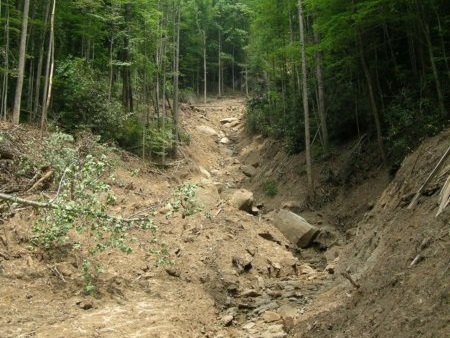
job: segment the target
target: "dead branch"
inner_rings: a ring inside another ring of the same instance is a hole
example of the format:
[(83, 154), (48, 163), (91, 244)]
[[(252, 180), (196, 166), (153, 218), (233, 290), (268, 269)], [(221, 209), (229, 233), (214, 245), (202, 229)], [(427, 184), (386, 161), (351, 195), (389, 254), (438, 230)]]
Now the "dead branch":
[(28, 192), (32, 191), (36, 189), (41, 185), (47, 180), (53, 176), (54, 172), (53, 170), (48, 170), (37, 182), (33, 184), (31, 188), (26, 191)]
[(436, 216), (437, 217), (441, 214), (450, 202), (450, 174), (449, 176), (446, 181), (446, 182), (443, 187), (440, 196), (441, 194), (440, 201), (440, 205), (437, 213)]
[(350, 274), (346, 272), (342, 272), (341, 275), (345, 278), (357, 289), (358, 289), (362, 286), (354, 280), (350, 275)]
[[(2, 193), (0, 193), (0, 199), (9, 201), (21, 204), (29, 205), (37, 208), (54, 209), (64, 210), (70, 212), (75, 212), (72, 208), (68, 207), (60, 206), (47, 202), (40, 202), (24, 199), (14, 196)], [(148, 217), (136, 218), (122, 218), (113, 216), (103, 213), (94, 212), (88, 209), (80, 209), (76, 212), (87, 215), (92, 215), (98, 218), (104, 219), (108, 219), (112, 221), (116, 221), (123, 222), (127, 223), (140, 222), (148, 220)]]
[(419, 189), (411, 202), (407, 208), (408, 209), (413, 209), (417, 204), (419, 198), (422, 192), (438, 171), (444, 163), (446, 159), (450, 153), (450, 147), (448, 147), (446, 151), (441, 158), (437, 164), (427, 178), (424, 183)]

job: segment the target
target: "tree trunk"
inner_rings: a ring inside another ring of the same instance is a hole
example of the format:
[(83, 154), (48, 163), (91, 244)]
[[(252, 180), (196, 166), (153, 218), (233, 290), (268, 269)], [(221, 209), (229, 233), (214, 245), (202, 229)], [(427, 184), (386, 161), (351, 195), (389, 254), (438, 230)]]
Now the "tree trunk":
[[(179, 106), (178, 108), (179, 94), (179, 90), (178, 86), (179, 80), (179, 67), (180, 45), (180, 29), (181, 7), (181, 0), (178, 0), (175, 16), (175, 29), (176, 43), (175, 47), (174, 72), (173, 89), (174, 87), (173, 106), (173, 151), (173, 156), (176, 157), (178, 150), (178, 136), (179, 132), (178, 119), (178, 114)], [(206, 87), (206, 77), (205, 79), (205, 89)], [(206, 66), (205, 71), (206, 73)], [(206, 35), (205, 38), (206, 41)]]
[(218, 54), (218, 96), (221, 97), (222, 95), (222, 85), (221, 80), (222, 82), (221, 75), (221, 51), (222, 46), (221, 37), (221, 32), (219, 28), (218, 41), (218, 47), (219, 51)]
[[(206, 31), (204, 31), (203, 34), (203, 69), (204, 75), (203, 73), (204, 79), (204, 102), (206, 105), (207, 101), (207, 62), (206, 35)], [(178, 44), (177, 47), (178, 48), (179, 48)]]
[(44, 92), (42, 103), (41, 126), (41, 134), (45, 131), (47, 123), (47, 117), (48, 109), (50, 104), (52, 87), (53, 78), (54, 62), (54, 20), (56, 4), (56, 0), (53, 0), (53, 4), (52, 9), (50, 23), (50, 32), (48, 52), (46, 72)]
[(4, 68), (5, 68), (4, 72), (2, 92), (1, 103), (1, 114), (6, 122), (7, 112), (7, 98), (8, 94), (9, 72), (9, 30), (10, 21), (9, 12), (9, 4), (7, 1), (6, 6), (6, 13), (5, 36), (5, 55)]
[[(323, 58), (322, 53), (319, 49), (316, 54), (316, 74), (318, 86), (318, 113), (321, 125), (324, 152), (327, 153), (329, 152), (329, 143), (328, 130), (326, 118), (325, 98), (324, 87), (323, 74), (322, 70), (323, 64)], [(314, 30), (314, 38), (317, 45), (320, 43), (320, 36), (318, 32)]]
[(438, 98), (438, 102), (441, 114), (444, 119), (447, 115), (447, 111), (445, 107), (445, 102), (443, 93), (436, 64), (432, 45), (430, 35), (430, 30), (428, 25), (425, 20), (421, 19), (422, 24), (427, 47), (433, 74), (436, 90)]
[(305, 41), (304, 20), (302, 0), (298, 0), (298, 14), (299, 18), (300, 38), (301, 53), (302, 73), (303, 101), (304, 116), (305, 132), (305, 151), (307, 172), (308, 190), (308, 199), (314, 198), (314, 183), (312, 171), (311, 144), (310, 136), (309, 113), (308, 91), (306, 54), (305, 47)]
[(376, 102), (371, 75), (365, 59), (364, 51), (362, 41), (361, 33), (358, 32), (358, 41), (360, 58), (363, 69), (366, 79), (368, 89), (370, 98), (371, 109), (375, 123), (377, 136), (377, 141), (380, 153), (383, 163), (387, 168), (388, 162), (385, 152), (380, 119), (378, 108)]
[(24, 3), (23, 15), (21, 35), (20, 43), (19, 56), (18, 75), (16, 89), (14, 104), (13, 113), (13, 124), (18, 125), (20, 121), (21, 98), (24, 79), (25, 60), (26, 54), (27, 31), (28, 25), (28, 17), (30, 0), (25, 0)]

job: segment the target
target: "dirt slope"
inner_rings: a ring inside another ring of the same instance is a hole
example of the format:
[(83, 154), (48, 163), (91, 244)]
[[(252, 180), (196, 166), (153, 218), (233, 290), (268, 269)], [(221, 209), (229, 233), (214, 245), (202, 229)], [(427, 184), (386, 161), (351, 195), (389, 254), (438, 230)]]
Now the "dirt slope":
[[(320, 313), (298, 324), (295, 331), (294, 337), (450, 337), (450, 213), (448, 209), (436, 219), (438, 193), (448, 174), (433, 179), (419, 200), (418, 206), (413, 210), (408, 210), (407, 207), (413, 196), (425, 180), (450, 144), (450, 131), (447, 130), (440, 135), (423, 143), (419, 149), (406, 158), (401, 168), (375, 205), (374, 209), (366, 215), (356, 228), (356, 236), (342, 250), (337, 267), (338, 272), (348, 271), (360, 285), (359, 289), (352, 288), (350, 283), (340, 284), (320, 297), (315, 306), (315, 313)], [(330, 310), (330, 298), (334, 303)]]
[[(377, 201), (390, 179), (372, 164), (369, 146), (362, 147), (360, 142), (338, 149), (331, 162), (318, 159), (315, 164), (320, 208), (312, 209), (304, 201), (304, 157), (300, 155), (288, 157), (274, 141), (245, 136), (242, 99), (225, 99), (204, 105), (182, 106), (182, 126), (191, 136), (191, 144), (181, 149), (182, 157), (163, 170), (145, 164), (133, 156), (122, 154), (122, 164), (116, 169), (113, 189), (119, 202), (109, 211), (113, 214), (128, 216), (146, 213), (151, 207), (156, 209), (155, 222), (159, 225), (157, 246), (143, 244), (150, 234), (135, 230), (132, 235), (140, 240), (134, 246), (134, 254), (128, 256), (112, 251), (101, 253), (107, 269), (100, 277), (97, 297), (84, 296), (79, 256), (73, 253), (50, 260), (26, 248), (36, 214), (35, 210), (15, 205), (0, 204), (0, 302), (0, 337), (311, 337), (389, 337), (393, 331), (399, 337), (422, 337), (445, 337), (446, 332), (445, 309), (448, 305), (449, 250), (448, 211), (435, 220), (436, 188), (431, 197), (424, 197), (415, 212), (404, 210), (405, 200), (421, 183), (449, 139), (448, 133), (431, 141), (408, 159), (382, 197)], [(296, 250), (271, 223), (272, 211), (282, 207), (299, 212), (323, 231), (318, 243), (308, 250)], [(172, 211), (169, 202), (175, 187), (189, 183), (198, 185), (197, 203), (204, 207), (191, 217)], [(251, 214), (236, 209), (232, 201), (234, 193), (241, 188), (252, 190), (260, 210)], [(264, 183), (269, 180), (276, 182), (278, 193), (272, 198), (264, 192)], [(8, 187), (13, 185), (14, 173), (2, 168), (0, 176)], [(362, 287), (357, 291), (339, 274), (346, 270)], [(149, 249), (157, 249), (166, 263), (172, 261), (173, 265), (156, 264), (157, 258)], [(359, 171), (349, 171), (349, 165), (357, 163)], [(421, 258), (410, 268), (410, 263), (419, 253)], [(23, 198), (37, 198), (36, 194), (22, 194)], [(52, 195), (54, 187), (49, 187), (45, 194)]]

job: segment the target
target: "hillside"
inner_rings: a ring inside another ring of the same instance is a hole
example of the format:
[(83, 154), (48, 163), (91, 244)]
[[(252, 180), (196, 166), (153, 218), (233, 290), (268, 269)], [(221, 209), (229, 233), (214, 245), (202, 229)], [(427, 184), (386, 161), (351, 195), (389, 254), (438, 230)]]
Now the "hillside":
[[(450, 240), (448, 209), (436, 219), (438, 193), (445, 180), (443, 176), (431, 182), (414, 211), (405, 207), (449, 145), (450, 130), (425, 141), (418, 150), (408, 156), (393, 180), (372, 162), (372, 144), (356, 141), (334, 150), (331, 160), (316, 159), (317, 207), (304, 201), (305, 184), (304, 155), (288, 156), (275, 141), (245, 135), (242, 99), (224, 99), (206, 104), (184, 105), (181, 114), (181, 126), (190, 136), (190, 144), (182, 147), (180, 159), (163, 167), (148, 164), (128, 153), (94, 146), (90, 137), (80, 138), (74, 146), (79, 151), (103, 153), (117, 163), (113, 168), (114, 180), (107, 179), (117, 200), (106, 210), (113, 216), (133, 217), (149, 215), (158, 227), (155, 237), (148, 230), (130, 229), (132, 253), (128, 255), (109, 248), (96, 256), (106, 269), (95, 278), (96, 292), (86, 296), (83, 279), (83, 252), (62, 249), (50, 255), (39, 249), (30, 248), (33, 227), (42, 211), (17, 202), (0, 202), (0, 302), (2, 337), (359, 337), (445, 337), (449, 331), (448, 315)], [(6, 124), (1, 126), (4, 139), (16, 141), (9, 146), (10, 158), (0, 157), (0, 192), (16, 195), (27, 200), (49, 200), (59, 193), (58, 181), (44, 180), (36, 185), (49, 169), (44, 167), (36, 178), (18, 174), (20, 155), (34, 153), (39, 143), (39, 133), (31, 128), (13, 128)], [(299, 213), (322, 231), (310, 248), (301, 249), (291, 244), (273, 224), (274, 213), (282, 207)], [(243, 188), (254, 193), (253, 208), (238, 210), (236, 196)], [(177, 204), (181, 187), (187, 191), (196, 190), (196, 197)], [(92, 238), (71, 234), (68, 243), (89, 243)], [(357, 290), (341, 273), (346, 273), (360, 286)]]

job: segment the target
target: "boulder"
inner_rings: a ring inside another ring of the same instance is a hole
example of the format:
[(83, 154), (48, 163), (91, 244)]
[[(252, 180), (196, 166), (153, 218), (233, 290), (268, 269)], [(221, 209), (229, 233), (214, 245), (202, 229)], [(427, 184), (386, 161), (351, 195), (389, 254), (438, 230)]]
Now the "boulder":
[(230, 118), (225, 118), (220, 120), (221, 125), (222, 124), (225, 124), (234, 122), (238, 121), (238, 118), (228, 117)]
[(199, 127), (198, 125), (196, 129), (203, 134), (209, 136), (218, 136), (218, 133), (211, 127), (204, 125), (200, 125)]
[(238, 189), (233, 195), (231, 200), (231, 204), (237, 208), (237, 209), (245, 211), (249, 213), (252, 213), (252, 208), (254, 200), (254, 197), (252, 192), (245, 189)]
[(221, 144), (230, 144), (231, 142), (229, 138), (225, 137), (223, 137), (220, 141)]
[(247, 177), (251, 177), (255, 176), (257, 171), (256, 171), (255, 167), (248, 165), (244, 165), (240, 167), (242, 171)]
[(302, 217), (290, 211), (286, 210), (280, 210), (275, 216), (273, 220), (274, 227), (277, 227), (290, 242), (302, 248), (306, 248), (312, 243), (319, 233), (319, 229), (318, 229), (309, 223)]

